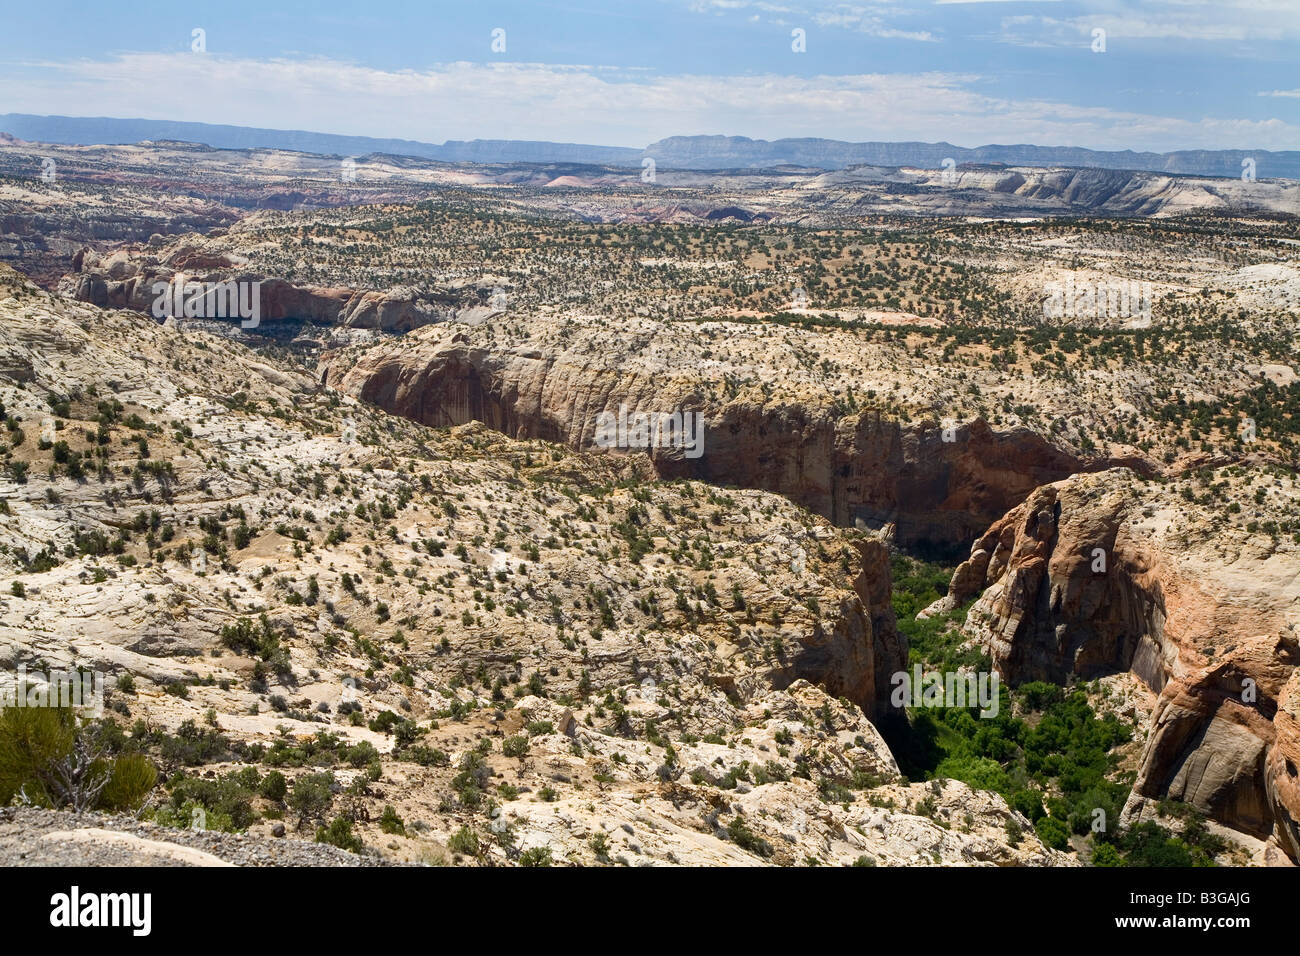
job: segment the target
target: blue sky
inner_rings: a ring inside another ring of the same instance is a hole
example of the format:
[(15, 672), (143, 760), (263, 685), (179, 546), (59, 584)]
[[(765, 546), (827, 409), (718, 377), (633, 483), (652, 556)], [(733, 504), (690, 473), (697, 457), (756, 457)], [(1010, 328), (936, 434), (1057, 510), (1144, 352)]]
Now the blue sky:
[[(542, 139), (636, 146), (673, 134), (720, 133), (755, 137), (816, 136), (855, 140), (945, 140), (962, 146), (1019, 142), (1112, 149), (1300, 148), (1300, 0), (857, 0), (845, 3), (810, 0), (637, 0), (633, 2), (318, 2), (287, 7), (245, 0), (180, 5), (146, 0), (125, 5), (49, 0), (6, 6), (0, 44), (0, 111), (169, 119), (441, 141), (476, 138)], [(806, 53), (791, 49), (794, 29), (805, 31)], [(505, 29), (505, 52), (491, 50), (495, 28)], [(205, 31), (206, 51), (191, 50), (195, 28)], [(1095, 30), (1105, 30), (1105, 52), (1093, 51)]]

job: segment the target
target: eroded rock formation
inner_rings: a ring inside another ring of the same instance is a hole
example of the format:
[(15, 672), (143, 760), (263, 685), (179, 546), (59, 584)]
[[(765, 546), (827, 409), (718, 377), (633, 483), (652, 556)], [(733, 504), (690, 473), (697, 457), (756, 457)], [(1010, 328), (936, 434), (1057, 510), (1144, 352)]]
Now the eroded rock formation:
[[(67, 297), (104, 307), (133, 309), (159, 317), (155, 305), (161, 295), (172, 297), (171, 289), (181, 281), (196, 283), (233, 282), (258, 283), (260, 320), (270, 322), (288, 320), (388, 331), (406, 331), (453, 317), (458, 311), (455, 296), (398, 286), (382, 292), (294, 284), (282, 279), (270, 278), (250, 272), (236, 258), (182, 245), (164, 258), (132, 256), (120, 251), (104, 257), (85, 249), (73, 258), (74, 272), (61, 279), (57, 290)], [(168, 290), (158, 291), (157, 283), (167, 283)]]
[[(1300, 670), (1300, 554), (1292, 543), (1274, 544), (1266, 534), (1224, 528), (1224, 512), (1236, 490), (1226, 479), (1214, 506), (1179, 498), (1170, 484), (1146, 484), (1124, 468), (1079, 476), (1038, 489), (975, 542), (971, 555), (953, 574), (949, 605), (980, 595), (968, 612), (967, 631), (991, 653), (995, 667), (1012, 683), (1034, 680), (1064, 681), (1129, 670), (1159, 694), (1127, 817), (1140, 817), (1147, 800), (1170, 798), (1188, 802), (1230, 826), (1271, 842), (1293, 859), (1300, 858)], [(1294, 482), (1281, 489), (1280, 507), (1294, 507)]]

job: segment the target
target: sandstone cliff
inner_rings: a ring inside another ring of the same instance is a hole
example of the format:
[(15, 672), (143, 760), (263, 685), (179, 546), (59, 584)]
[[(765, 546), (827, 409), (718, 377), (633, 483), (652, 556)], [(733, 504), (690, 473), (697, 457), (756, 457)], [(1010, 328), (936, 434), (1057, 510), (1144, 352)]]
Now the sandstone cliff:
[(704, 454), (692, 459), (675, 447), (650, 450), (658, 474), (774, 491), (838, 524), (885, 528), (905, 547), (961, 547), (1038, 486), (1099, 465), (1057, 448), (1027, 428), (995, 433), (981, 418), (944, 430), (936, 420), (907, 424), (878, 409), (847, 412), (824, 389), (780, 390), (734, 386), (703, 363), (694, 368), (662, 361), (649, 338), (631, 341), (611, 359), (587, 351), (491, 346), (490, 336), (461, 326), (444, 326), (360, 351), (348, 350), (325, 356), (322, 377), (327, 386), (422, 424), (445, 427), (476, 420), (515, 438), (540, 438), (578, 448), (592, 448), (599, 414), (617, 415), (621, 405), (633, 410), (694, 410), (705, 420)]
[(1300, 857), (1300, 670), (1300, 548), (1259, 531), (1232, 527), (1228, 516), (1234, 500), (1265, 517), (1293, 512), (1300, 495), (1294, 478), (1267, 477), (1256, 502), (1242, 493), (1255, 482), (1231, 470), (1215, 474), (1214, 495), (1197, 498), (1193, 479), (1175, 484), (1144, 483), (1125, 469), (1079, 476), (1038, 489), (979, 538), (952, 580), (949, 605), (980, 595), (968, 612), (967, 631), (990, 652), (995, 666), (1009, 681), (1063, 681), (1129, 670), (1159, 694), (1127, 816), (1140, 817), (1147, 799), (1171, 798), (1191, 803), (1226, 824), (1272, 843), (1294, 859)]

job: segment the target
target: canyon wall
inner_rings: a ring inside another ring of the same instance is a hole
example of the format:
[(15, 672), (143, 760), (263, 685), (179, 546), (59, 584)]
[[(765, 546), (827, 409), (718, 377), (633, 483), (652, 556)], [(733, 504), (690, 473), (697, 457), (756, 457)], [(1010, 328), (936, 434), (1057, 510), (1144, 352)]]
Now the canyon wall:
[(448, 326), (361, 351), (349, 350), (325, 355), (321, 373), (324, 384), (408, 419), (439, 428), (478, 420), (512, 437), (545, 439), (577, 448), (593, 448), (598, 415), (628, 410), (677, 409), (699, 412), (705, 422), (703, 454), (693, 459), (675, 447), (648, 451), (662, 478), (691, 478), (776, 492), (837, 524), (886, 529), (901, 546), (920, 550), (961, 548), (1038, 486), (1102, 464), (1081, 460), (1026, 429), (996, 432), (978, 418), (946, 433), (934, 422), (907, 424), (877, 411), (842, 412), (815, 390), (795, 397), (767, 395), (754, 388), (732, 394), (698, 370), (611, 365), (598, 356), (523, 348), (484, 348)]
[(1177, 498), (1167, 485), (1142, 483), (1131, 471), (1116, 469), (1099, 474), (1082, 475), (1038, 489), (975, 542), (970, 557), (954, 573), (946, 606), (979, 596), (968, 612), (966, 631), (991, 654), (995, 668), (1009, 681), (1087, 679), (1129, 670), (1159, 694), (1126, 818), (1140, 818), (1147, 802), (1167, 798), (1188, 802), (1227, 825), (1270, 842), (1270, 849), (1300, 860), (1300, 670), (1300, 561), (1293, 548), (1222, 530), (1221, 512)]

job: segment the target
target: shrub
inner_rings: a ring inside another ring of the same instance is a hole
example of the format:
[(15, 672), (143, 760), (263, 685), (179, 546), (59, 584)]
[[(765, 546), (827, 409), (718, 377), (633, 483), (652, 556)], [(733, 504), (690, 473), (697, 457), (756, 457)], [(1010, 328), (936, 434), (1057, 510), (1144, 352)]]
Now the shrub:
[(1190, 847), (1185, 842), (1154, 822), (1144, 822), (1131, 827), (1124, 835), (1119, 844), (1125, 852), (1126, 865), (1144, 867), (1186, 867), (1214, 865), (1212, 860)]
[(304, 775), (296, 780), (288, 800), (289, 807), (299, 815), (299, 825), (302, 826), (307, 820), (322, 819), (333, 803), (333, 787), (335, 780), (333, 772), (324, 772)]
[(749, 828), (743, 816), (738, 814), (727, 828), (728, 837), (741, 848), (762, 857), (770, 857), (774, 852), (770, 843), (753, 833)]
[(199, 829), (232, 832), (237, 829), (226, 814), (205, 807), (196, 800), (186, 800), (178, 806), (166, 805), (159, 807), (147, 815), (158, 825), (187, 829), (193, 828), (196, 822)]
[(352, 821), (342, 815), (337, 815), (330, 823), (328, 827), (318, 827), (316, 834), (316, 842), (329, 844), (354, 853), (360, 853), (363, 847), (361, 840), (353, 834)]
[(1044, 816), (1035, 822), (1035, 829), (1045, 846), (1058, 850), (1068, 850), (1070, 830), (1067, 824), (1058, 818), (1049, 816)]
[(1006, 793), (1011, 787), (1005, 770), (998, 762), (987, 757), (968, 755), (956, 755), (947, 757), (938, 764), (934, 772), (935, 777), (949, 778), (963, 781), (975, 788)]
[(450, 837), (447, 847), (454, 853), (469, 856), (478, 856), (480, 845), (477, 834), (467, 826), (463, 826)]
[(1033, 681), (1022, 684), (1019, 688), (1019, 692), (1026, 707), (1034, 711), (1041, 711), (1063, 699), (1062, 688), (1056, 685), (1040, 681)]
[(1020, 789), (1013, 794), (1008, 802), (1011, 808), (1025, 815), (1031, 822), (1035, 822), (1045, 814), (1040, 793), (1031, 789)]
[(1096, 845), (1092, 858), (1092, 865), (1099, 867), (1119, 867), (1124, 865), (1121, 855), (1112, 844), (1103, 842)]
[(380, 827), (383, 832), (391, 834), (405, 834), (405, 827), (403, 821), (392, 805), (386, 805), (379, 821)]
[(111, 810), (133, 811), (139, 808), (157, 784), (158, 775), (153, 763), (140, 753), (123, 753), (112, 760), (109, 780), (100, 795), (99, 806)]
[(536, 847), (523, 852), (520, 857), (518, 862), (521, 867), (548, 867), (552, 865), (552, 855), (550, 847)]
[(277, 802), (283, 801), (288, 791), (287, 782), (285, 776), (277, 770), (272, 770), (263, 779), (258, 787), (260, 795), (267, 799)]
[(215, 779), (180, 775), (170, 783), (170, 802), (179, 826), (189, 826), (191, 814), (186, 810), (195, 806), (203, 808), (207, 817), (206, 829), (238, 831), (245, 829), (257, 818), (252, 806), (253, 793), (239, 782), (235, 773)]
[(229, 741), (215, 729), (200, 727), (194, 720), (190, 719), (183, 722), (174, 736), (158, 733), (155, 738), (161, 746), (162, 755), (166, 761), (181, 763), (187, 766), (195, 766), (209, 762), (214, 762), (226, 756), (230, 749)]
[(379, 754), (376, 748), (368, 741), (362, 741), (345, 749), (341, 755), (343, 759), (354, 767), (359, 768), (379, 760)]
[(437, 748), (431, 748), (420, 744), (402, 752), (401, 758), (409, 760), (423, 766), (447, 766), (450, 762), (449, 756), (443, 751)]
[[(8, 707), (0, 710), (0, 806), (7, 805), (21, 789), (34, 802), (49, 806), (50, 798), (37, 776), (54, 762), (63, 759), (72, 751), (75, 735), (75, 719), (71, 709), (47, 707)], [(15, 693), (25, 693), (25, 688), (19, 687)]]
[(482, 792), (490, 775), (490, 770), (484, 763), (481, 755), (476, 752), (472, 752), (462, 757), (461, 771), (452, 779), (452, 785), (462, 805), (467, 808), (478, 807)]

